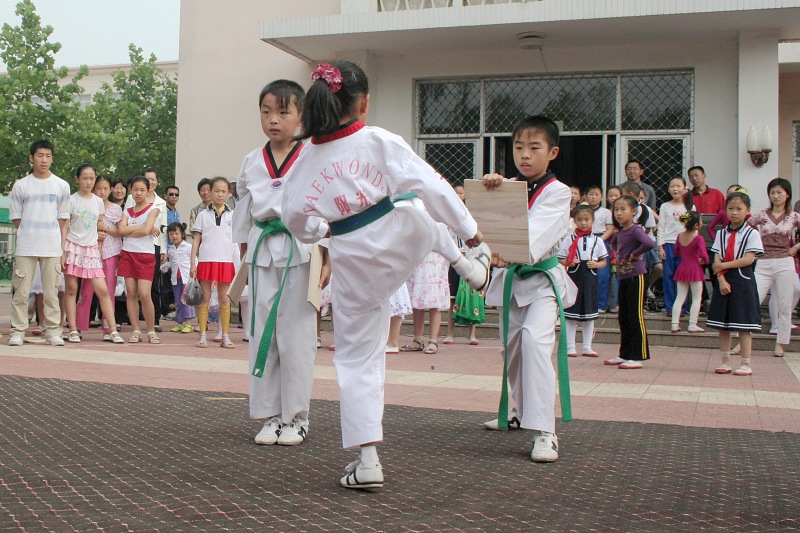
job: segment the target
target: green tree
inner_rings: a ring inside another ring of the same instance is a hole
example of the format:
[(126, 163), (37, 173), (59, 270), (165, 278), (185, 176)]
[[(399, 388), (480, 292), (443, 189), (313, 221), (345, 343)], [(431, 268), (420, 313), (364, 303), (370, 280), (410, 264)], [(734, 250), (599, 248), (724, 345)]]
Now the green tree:
[(56, 149), (53, 172), (68, 180), (79, 164), (86, 162), (94, 164), (99, 172), (125, 178), (140, 174), (149, 166), (157, 168), (162, 187), (174, 181), (177, 116), (177, 82), (158, 68), (154, 54), (144, 59), (142, 48), (129, 45), (130, 69), (113, 73), (113, 84), (105, 84), (93, 97), (93, 104), (82, 108), (76, 97), (84, 92), (78, 82), (88, 74), (87, 66), (81, 66), (76, 75), (68, 80), (68, 68), (55, 68), (55, 55), (61, 48), (60, 43), (48, 41), (54, 28), (42, 25), (32, 0), (22, 0), (17, 4), (16, 13), (22, 19), (19, 26), (4, 24), (0, 32), (0, 57), (7, 66), (9, 73), (0, 76), (0, 192), (8, 191), (15, 180), (27, 174), (30, 169), (27, 156), (30, 142), (45, 137), (54, 143)]
[(142, 173), (145, 167), (152, 166), (158, 170), (161, 187), (174, 182), (177, 118), (177, 82), (160, 70), (152, 53), (146, 61), (141, 49), (132, 44), (129, 47), (130, 71), (117, 71), (113, 76), (113, 85), (104, 84), (99, 92), (95, 93), (92, 105), (87, 108), (92, 122), (99, 126), (102, 133), (93, 141), (97, 143), (95, 152), (111, 152), (106, 160), (115, 162), (115, 174), (125, 178)]
[(7, 75), (0, 77), (0, 192), (8, 191), (15, 180), (29, 173), (28, 150), (31, 142), (40, 138), (48, 138), (57, 146), (53, 172), (69, 177), (74, 144), (65, 141), (68, 133), (74, 134), (81, 123), (78, 119), (81, 109), (75, 98), (84, 91), (77, 83), (88, 74), (88, 69), (84, 66), (68, 81), (68, 68), (55, 68), (55, 55), (61, 48), (60, 43), (48, 41), (54, 29), (50, 26), (42, 26), (41, 21), (31, 0), (23, 0), (16, 5), (16, 14), (22, 18), (19, 26), (4, 24), (0, 32), (0, 56), (8, 69)]

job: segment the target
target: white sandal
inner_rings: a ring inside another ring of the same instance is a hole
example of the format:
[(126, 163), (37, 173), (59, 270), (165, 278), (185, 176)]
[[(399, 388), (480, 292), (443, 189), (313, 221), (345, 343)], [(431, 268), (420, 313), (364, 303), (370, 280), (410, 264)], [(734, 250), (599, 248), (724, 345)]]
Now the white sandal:
[(147, 335), (148, 335), (148, 337), (149, 343), (154, 344), (160, 344), (161, 340), (160, 339), (155, 331), (149, 331)]
[(140, 330), (134, 330), (128, 340), (129, 343), (137, 343), (142, 342), (142, 335)]
[(81, 339), (80, 335), (78, 331), (73, 330), (69, 333), (68, 338), (68, 342), (73, 343), (80, 343)]
[(109, 338), (110, 342), (117, 344), (123, 344), (125, 343), (124, 339), (120, 336), (118, 332), (114, 331), (115, 332), (110, 333)]

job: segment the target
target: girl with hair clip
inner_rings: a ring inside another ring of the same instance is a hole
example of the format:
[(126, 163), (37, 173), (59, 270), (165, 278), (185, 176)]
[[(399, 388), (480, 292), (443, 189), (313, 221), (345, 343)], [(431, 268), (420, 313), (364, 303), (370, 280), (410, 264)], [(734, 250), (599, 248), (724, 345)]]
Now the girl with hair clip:
[[(80, 343), (81, 339), (76, 318), (76, 300), (78, 289), (78, 279), (82, 279), (84, 286), (90, 286), (97, 295), (102, 313), (111, 331), (108, 335), (108, 341), (119, 344), (125, 343), (116, 330), (113, 303), (109, 293), (103, 261), (98, 244), (99, 235), (104, 233), (97, 228), (107, 228), (103, 223), (105, 208), (104, 201), (92, 193), (96, 180), (96, 170), (91, 164), (82, 164), (77, 168), (75, 177), (80, 189), (69, 198), (70, 221), (63, 245), (64, 255), (63, 259), (66, 293), (65, 297), (67, 321), (71, 329), (67, 340), (72, 343)], [(86, 325), (88, 330), (88, 308), (91, 302), (91, 293), (85, 300)]]
[[(451, 187), (398, 136), (364, 123), (370, 105), (368, 80), (361, 68), (351, 62), (337, 61), (316, 67), (304, 104), (302, 139), (312, 138), (293, 166), (284, 193), (281, 218), (290, 232), (303, 242), (316, 242), (330, 232), (329, 252), (335, 283), (331, 284), (335, 325), (335, 367), (340, 390), (340, 407), (343, 448), (360, 447), (360, 458), (349, 465), (340, 481), (342, 487), (360, 489), (383, 487), (384, 477), (375, 445), (382, 440), (383, 388), (385, 377), (385, 353), (390, 314), (389, 298), (431, 249), (443, 255), (466, 281), (478, 289), (488, 284), (488, 266), (491, 255), (473, 218)], [(428, 212), (391, 203), (395, 196), (413, 191), (424, 203)], [(473, 249), (464, 257), (444, 227), (445, 223)]]
[[(122, 210), (119, 204), (111, 201), (110, 197), (113, 188), (111, 180), (107, 176), (101, 175), (96, 178), (93, 193), (102, 200), (105, 208), (102, 219), (98, 224), (98, 240), (107, 289), (113, 302), (113, 295), (117, 281), (117, 267), (122, 246), (122, 242), (117, 226), (122, 217)], [(90, 317), (94, 290), (91, 283), (84, 283), (81, 288), (80, 300), (77, 306), (77, 327), (79, 331), (88, 330)], [(102, 323), (104, 341), (111, 341), (111, 329), (105, 317)]]
[(171, 271), (171, 281), (176, 309), (175, 321), (177, 325), (171, 329), (172, 332), (188, 334), (193, 332), (191, 321), (195, 316), (194, 307), (183, 304), (181, 297), (184, 287), (184, 281), (190, 280), (192, 245), (186, 242), (186, 224), (178, 222), (171, 222), (167, 228), (167, 237), (172, 244), (167, 251), (168, 260), (161, 265), (161, 272)]
[(572, 212), (572, 218), (576, 226), (575, 232), (565, 237), (561, 244), (558, 254), (559, 261), (566, 269), (569, 276), (578, 288), (578, 297), (576, 303), (564, 310), (567, 328), (567, 342), (568, 356), (577, 358), (576, 337), (578, 323), (582, 323), (582, 355), (588, 357), (599, 357), (591, 346), (594, 333), (594, 322), (598, 317), (598, 302), (599, 296), (598, 271), (606, 266), (607, 251), (602, 239), (592, 232), (594, 217), (594, 210), (589, 204), (579, 204)]
[(794, 293), (800, 283), (795, 267), (795, 256), (800, 248), (800, 243), (795, 243), (795, 233), (800, 227), (800, 214), (792, 210), (792, 195), (791, 184), (783, 178), (775, 178), (768, 183), (767, 190), (770, 202), (770, 207), (753, 215), (746, 223), (757, 229), (760, 235), (764, 253), (759, 259), (755, 269), (756, 282), (758, 289), (758, 301), (763, 302), (772, 287), (777, 285), (780, 289), (777, 293), (778, 303), (777, 338), (773, 356), (783, 357), (785, 346), (789, 344), (792, 326), (791, 321)]
[(671, 179), (668, 185), (668, 190), (672, 200), (662, 203), (660, 207), (657, 228), (657, 240), (659, 256), (663, 264), (663, 288), (664, 306), (667, 316), (672, 315), (672, 309), (675, 298), (675, 285), (674, 276), (682, 260), (673, 253), (678, 235), (686, 229), (680, 219), (684, 214), (694, 209), (691, 194), (687, 194), (686, 183), (683, 177), (678, 176)]
[(704, 238), (698, 234), (702, 224), (702, 217), (695, 211), (689, 211), (683, 214), (678, 218), (686, 230), (677, 236), (674, 246), (674, 254), (680, 260), (673, 278), (677, 285), (677, 292), (672, 309), (671, 332), (676, 333), (681, 331), (679, 324), (680, 318), (680, 312), (689, 291), (691, 290), (692, 301), (689, 313), (689, 323), (687, 331), (691, 333), (698, 333), (706, 331), (697, 325), (698, 317), (702, 300), (702, 287), (705, 277), (703, 266), (708, 263), (709, 259)]
[[(735, 192), (728, 195), (726, 202), (726, 209), (730, 224), (716, 234), (712, 250), (715, 255), (712, 269), (718, 280), (714, 290), (709, 308), (707, 326), (719, 330), (719, 344), (722, 355), (721, 365), (715, 369), (715, 373), (747, 376), (752, 374), (750, 359), (752, 344), (752, 332), (759, 332), (761, 328), (759, 289), (756, 285), (756, 278), (753, 265), (757, 257), (763, 254), (762, 242), (758, 231), (745, 223), (750, 210), (750, 197), (742, 192)], [(739, 332), (740, 351), (730, 352), (732, 332)], [(730, 365), (730, 357), (732, 353), (741, 354), (741, 364), (734, 372)]]

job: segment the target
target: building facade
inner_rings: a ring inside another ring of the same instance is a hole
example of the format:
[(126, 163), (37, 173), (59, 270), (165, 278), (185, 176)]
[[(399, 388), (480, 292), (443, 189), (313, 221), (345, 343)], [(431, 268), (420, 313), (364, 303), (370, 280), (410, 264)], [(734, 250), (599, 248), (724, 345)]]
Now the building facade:
[[(755, 208), (766, 204), (766, 194), (760, 194), (769, 179), (781, 174), (800, 186), (797, 173), (800, 78), (795, 62), (779, 63), (780, 43), (800, 39), (800, 1), (760, 0), (716, 1), (532, 0), (367, 0), (243, 1), (230, 5), (204, 0), (182, 4), (177, 175), (184, 188), (213, 173), (235, 177), (242, 156), (263, 141), (257, 114), (257, 97), (262, 85), (281, 76), (307, 84), (314, 65), (333, 59), (351, 59), (365, 68), (372, 84), (369, 122), (400, 134), (449, 180), (457, 182), (490, 172), (513, 173), (509, 132), (518, 118), (535, 113), (549, 115), (562, 127), (561, 152), (554, 169), (562, 180), (583, 186), (596, 182), (605, 187), (625, 180), (622, 170), (627, 159), (639, 159), (646, 167), (645, 179), (666, 197), (666, 182), (696, 163), (705, 166), (711, 185), (721, 189), (736, 181), (754, 191)], [(766, 125), (773, 139), (768, 162), (756, 168), (747, 152), (748, 131), (754, 127), (758, 143)]]

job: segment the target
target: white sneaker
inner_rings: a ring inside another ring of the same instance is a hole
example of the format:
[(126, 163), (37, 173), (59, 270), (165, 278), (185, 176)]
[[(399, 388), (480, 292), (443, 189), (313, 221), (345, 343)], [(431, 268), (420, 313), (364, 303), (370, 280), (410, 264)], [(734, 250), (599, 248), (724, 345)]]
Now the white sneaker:
[(280, 445), (291, 446), (301, 444), (306, 438), (308, 431), (308, 422), (295, 419), (289, 424), (282, 426), (276, 443)]
[(48, 337), (45, 342), (47, 344), (54, 346), (64, 346), (65, 344), (63, 338), (59, 335), (54, 335), (49, 337)]
[(8, 341), (8, 346), (20, 346), (24, 344), (24, 334), (17, 332), (13, 332), (10, 337)]
[(555, 462), (558, 458), (558, 439), (556, 435), (552, 433), (542, 432), (535, 437), (531, 454), (531, 459), (535, 462)]
[[(517, 409), (516, 407), (510, 410), (508, 416), (508, 425), (507, 430), (513, 430), (520, 429), (520, 421)], [(487, 429), (492, 430), (501, 430), (498, 426), (498, 419), (496, 418), (486, 422), (482, 425)]]
[(346, 488), (360, 489), (377, 488), (382, 488), (384, 479), (380, 463), (364, 464), (359, 460), (348, 465), (345, 470), (346, 474), (340, 480), (342, 486)]
[(452, 266), (465, 282), (473, 288), (477, 290), (482, 291), (486, 289), (490, 280), (489, 275), (491, 260), (491, 251), (486, 243), (482, 243), (474, 248), (469, 249), (465, 256), (458, 259)]
[(282, 425), (279, 417), (272, 417), (265, 423), (263, 427), (254, 439), (255, 443), (261, 445), (267, 445), (276, 444), (281, 431)]

